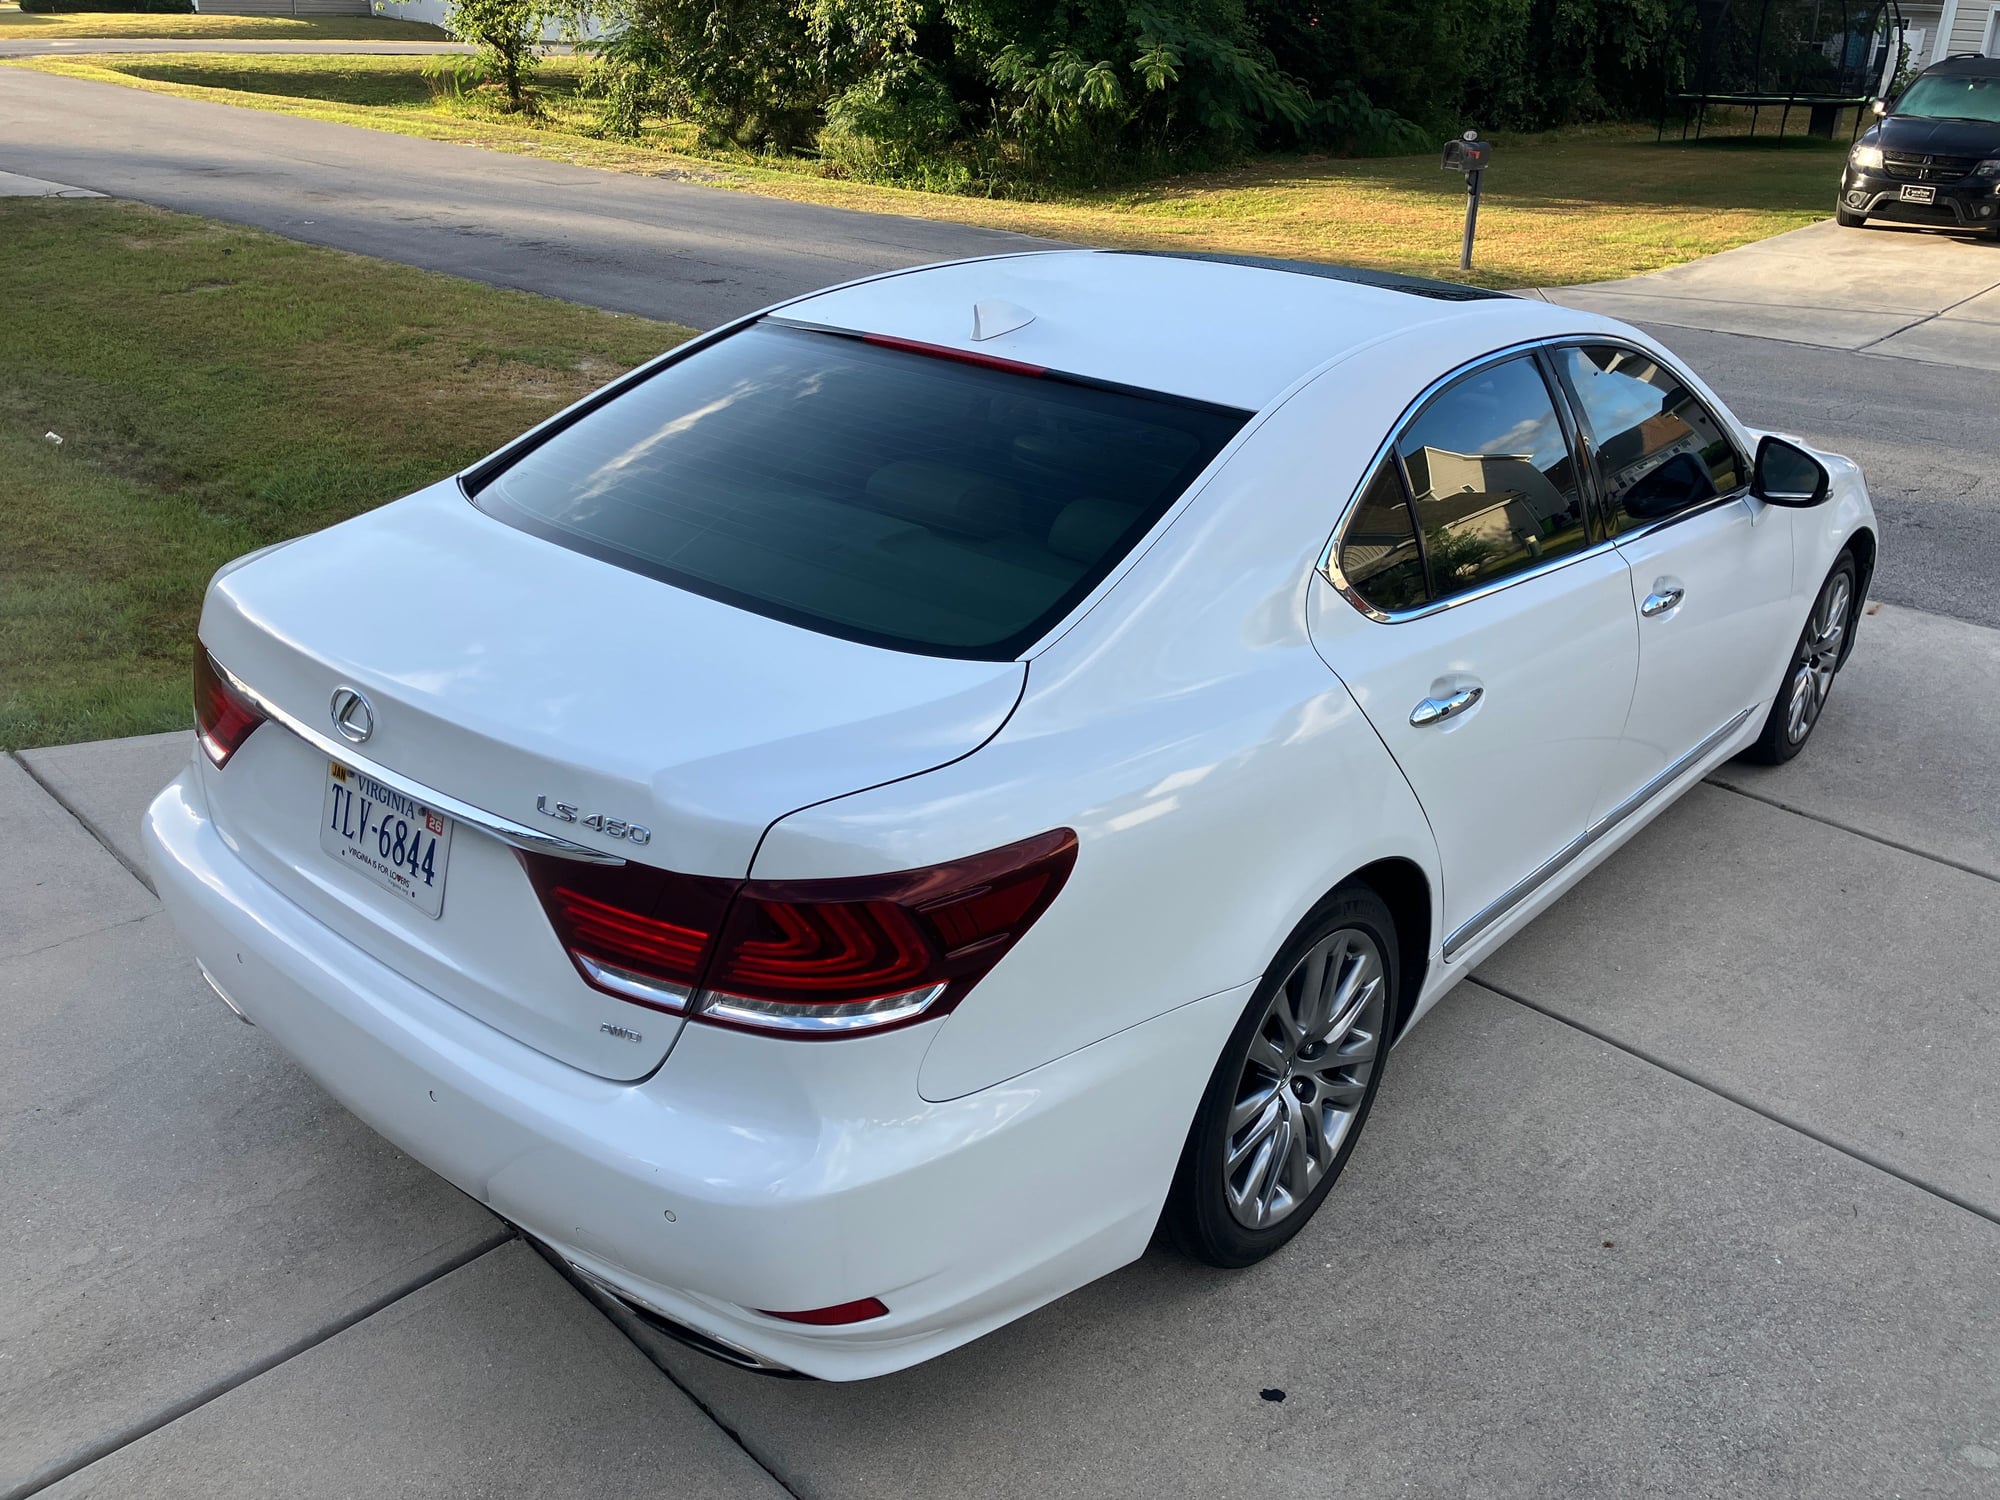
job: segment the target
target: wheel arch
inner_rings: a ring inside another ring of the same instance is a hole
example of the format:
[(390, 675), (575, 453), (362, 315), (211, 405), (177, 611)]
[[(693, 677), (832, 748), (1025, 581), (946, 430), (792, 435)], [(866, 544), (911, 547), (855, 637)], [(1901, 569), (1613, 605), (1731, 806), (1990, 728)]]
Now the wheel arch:
[(1391, 857), (1377, 860), (1357, 870), (1340, 884), (1363, 882), (1376, 892), (1388, 907), (1395, 925), (1399, 962), (1398, 990), (1392, 1029), (1393, 1037), (1400, 1038), (1413, 1016), (1428, 978), (1432, 947), (1434, 895), (1429, 878), (1419, 864), (1409, 858)]
[(1874, 531), (1864, 524), (1852, 532), (1841, 549), (1854, 555), (1858, 577), (1853, 617), (1856, 625), (1850, 627), (1842, 647), (1840, 663), (1843, 667), (1851, 653), (1858, 632), (1858, 624), (1862, 611), (1868, 600), (1878, 553), (1878, 544)]

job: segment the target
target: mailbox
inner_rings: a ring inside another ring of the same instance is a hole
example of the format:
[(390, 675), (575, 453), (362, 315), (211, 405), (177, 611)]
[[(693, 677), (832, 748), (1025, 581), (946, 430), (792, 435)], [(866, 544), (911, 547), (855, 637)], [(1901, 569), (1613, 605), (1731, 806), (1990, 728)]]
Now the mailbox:
[(1468, 131), (1465, 137), (1447, 142), (1443, 149), (1441, 165), (1442, 169), (1470, 173), (1484, 170), (1488, 165), (1492, 148), (1491, 143), (1476, 138)]
[(1478, 138), (1476, 131), (1468, 130), (1460, 138), (1447, 142), (1443, 148), (1441, 167), (1445, 170), (1454, 170), (1464, 174), (1467, 191), (1467, 207), (1460, 263), (1461, 269), (1470, 269), (1484, 171), (1489, 167), (1492, 144)]

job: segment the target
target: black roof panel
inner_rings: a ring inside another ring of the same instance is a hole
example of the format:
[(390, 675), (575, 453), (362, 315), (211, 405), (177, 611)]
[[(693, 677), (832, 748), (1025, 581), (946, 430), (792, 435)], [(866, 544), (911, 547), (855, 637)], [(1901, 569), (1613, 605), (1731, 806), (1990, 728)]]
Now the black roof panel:
[(1989, 57), (1978, 54), (1958, 54), (1942, 60), (1923, 70), (1925, 74), (1952, 74), (2000, 77), (2000, 58)]
[(1510, 298), (1510, 294), (1462, 284), (1328, 263), (1207, 252), (1135, 250), (1111, 252), (1219, 263), (1299, 274), (1379, 288), (1438, 300), (1463, 302)]

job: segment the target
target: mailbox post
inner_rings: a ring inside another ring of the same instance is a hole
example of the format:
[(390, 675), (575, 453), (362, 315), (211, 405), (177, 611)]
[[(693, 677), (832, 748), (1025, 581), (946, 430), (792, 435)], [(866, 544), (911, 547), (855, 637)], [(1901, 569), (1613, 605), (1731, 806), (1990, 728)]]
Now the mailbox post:
[(1461, 269), (1471, 270), (1473, 244), (1475, 235), (1483, 172), (1490, 161), (1491, 143), (1478, 139), (1476, 131), (1467, 130), (1461, 138), (1445, 143), (1441, 164), (1442, 169), (1460, 171), (1466, 178), (1467, 204), (1461, 258)]

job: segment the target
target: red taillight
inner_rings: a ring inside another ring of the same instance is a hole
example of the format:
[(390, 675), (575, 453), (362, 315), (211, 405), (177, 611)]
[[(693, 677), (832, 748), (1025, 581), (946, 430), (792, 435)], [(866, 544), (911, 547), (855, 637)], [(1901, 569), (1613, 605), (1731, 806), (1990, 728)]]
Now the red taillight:
[(586, 981), (601, 990), (649, 1007), (672, 1012), (683, 1011), (700, 978), (710, 946), (740, 882), (685, 876), (643, 865), (595, 866), (543, 855), (523, 855), (530, 877), (559, 936)]
[(211, 762), (219, 769), (223, 767), (256, 727), (265, 721), (264, 716), (230, 682), (207, 651), (197, 643), (193, 682), (194, 707), (198, 739)]
[(719, 1024), (792, 1035), (831, 1036), (905, 1023), (947, 1011), (995, 965), (1056, 897), (1074, 865), (1077, 845), (1073, 832), (1062, 829), (960, 861), (885, 876), (803, 881), (749, 881), (733, 904), (704, 987), (701, 1016)]
[(889, 1310), (879, 1299), (871, 1297), (819, 1309), (793, 1312), (762, 1310), (763, 1315), (796, 1323), (817, 1326), (842, 1326), (885, 1316)]
[(827, 880), (738, 882), (683, 876), (642, 866), (580, 866), (546, 856), (524, 855), (542, 902), (587, 983), (623, 998), (721, 1025), (789, 1036), (831, 1037), (903, 1024), (947, 1012), (1001, 959), (1054, 900), (1075, 864), (1075, 833), (1061, 829), (967, 859), (892, 875)]

